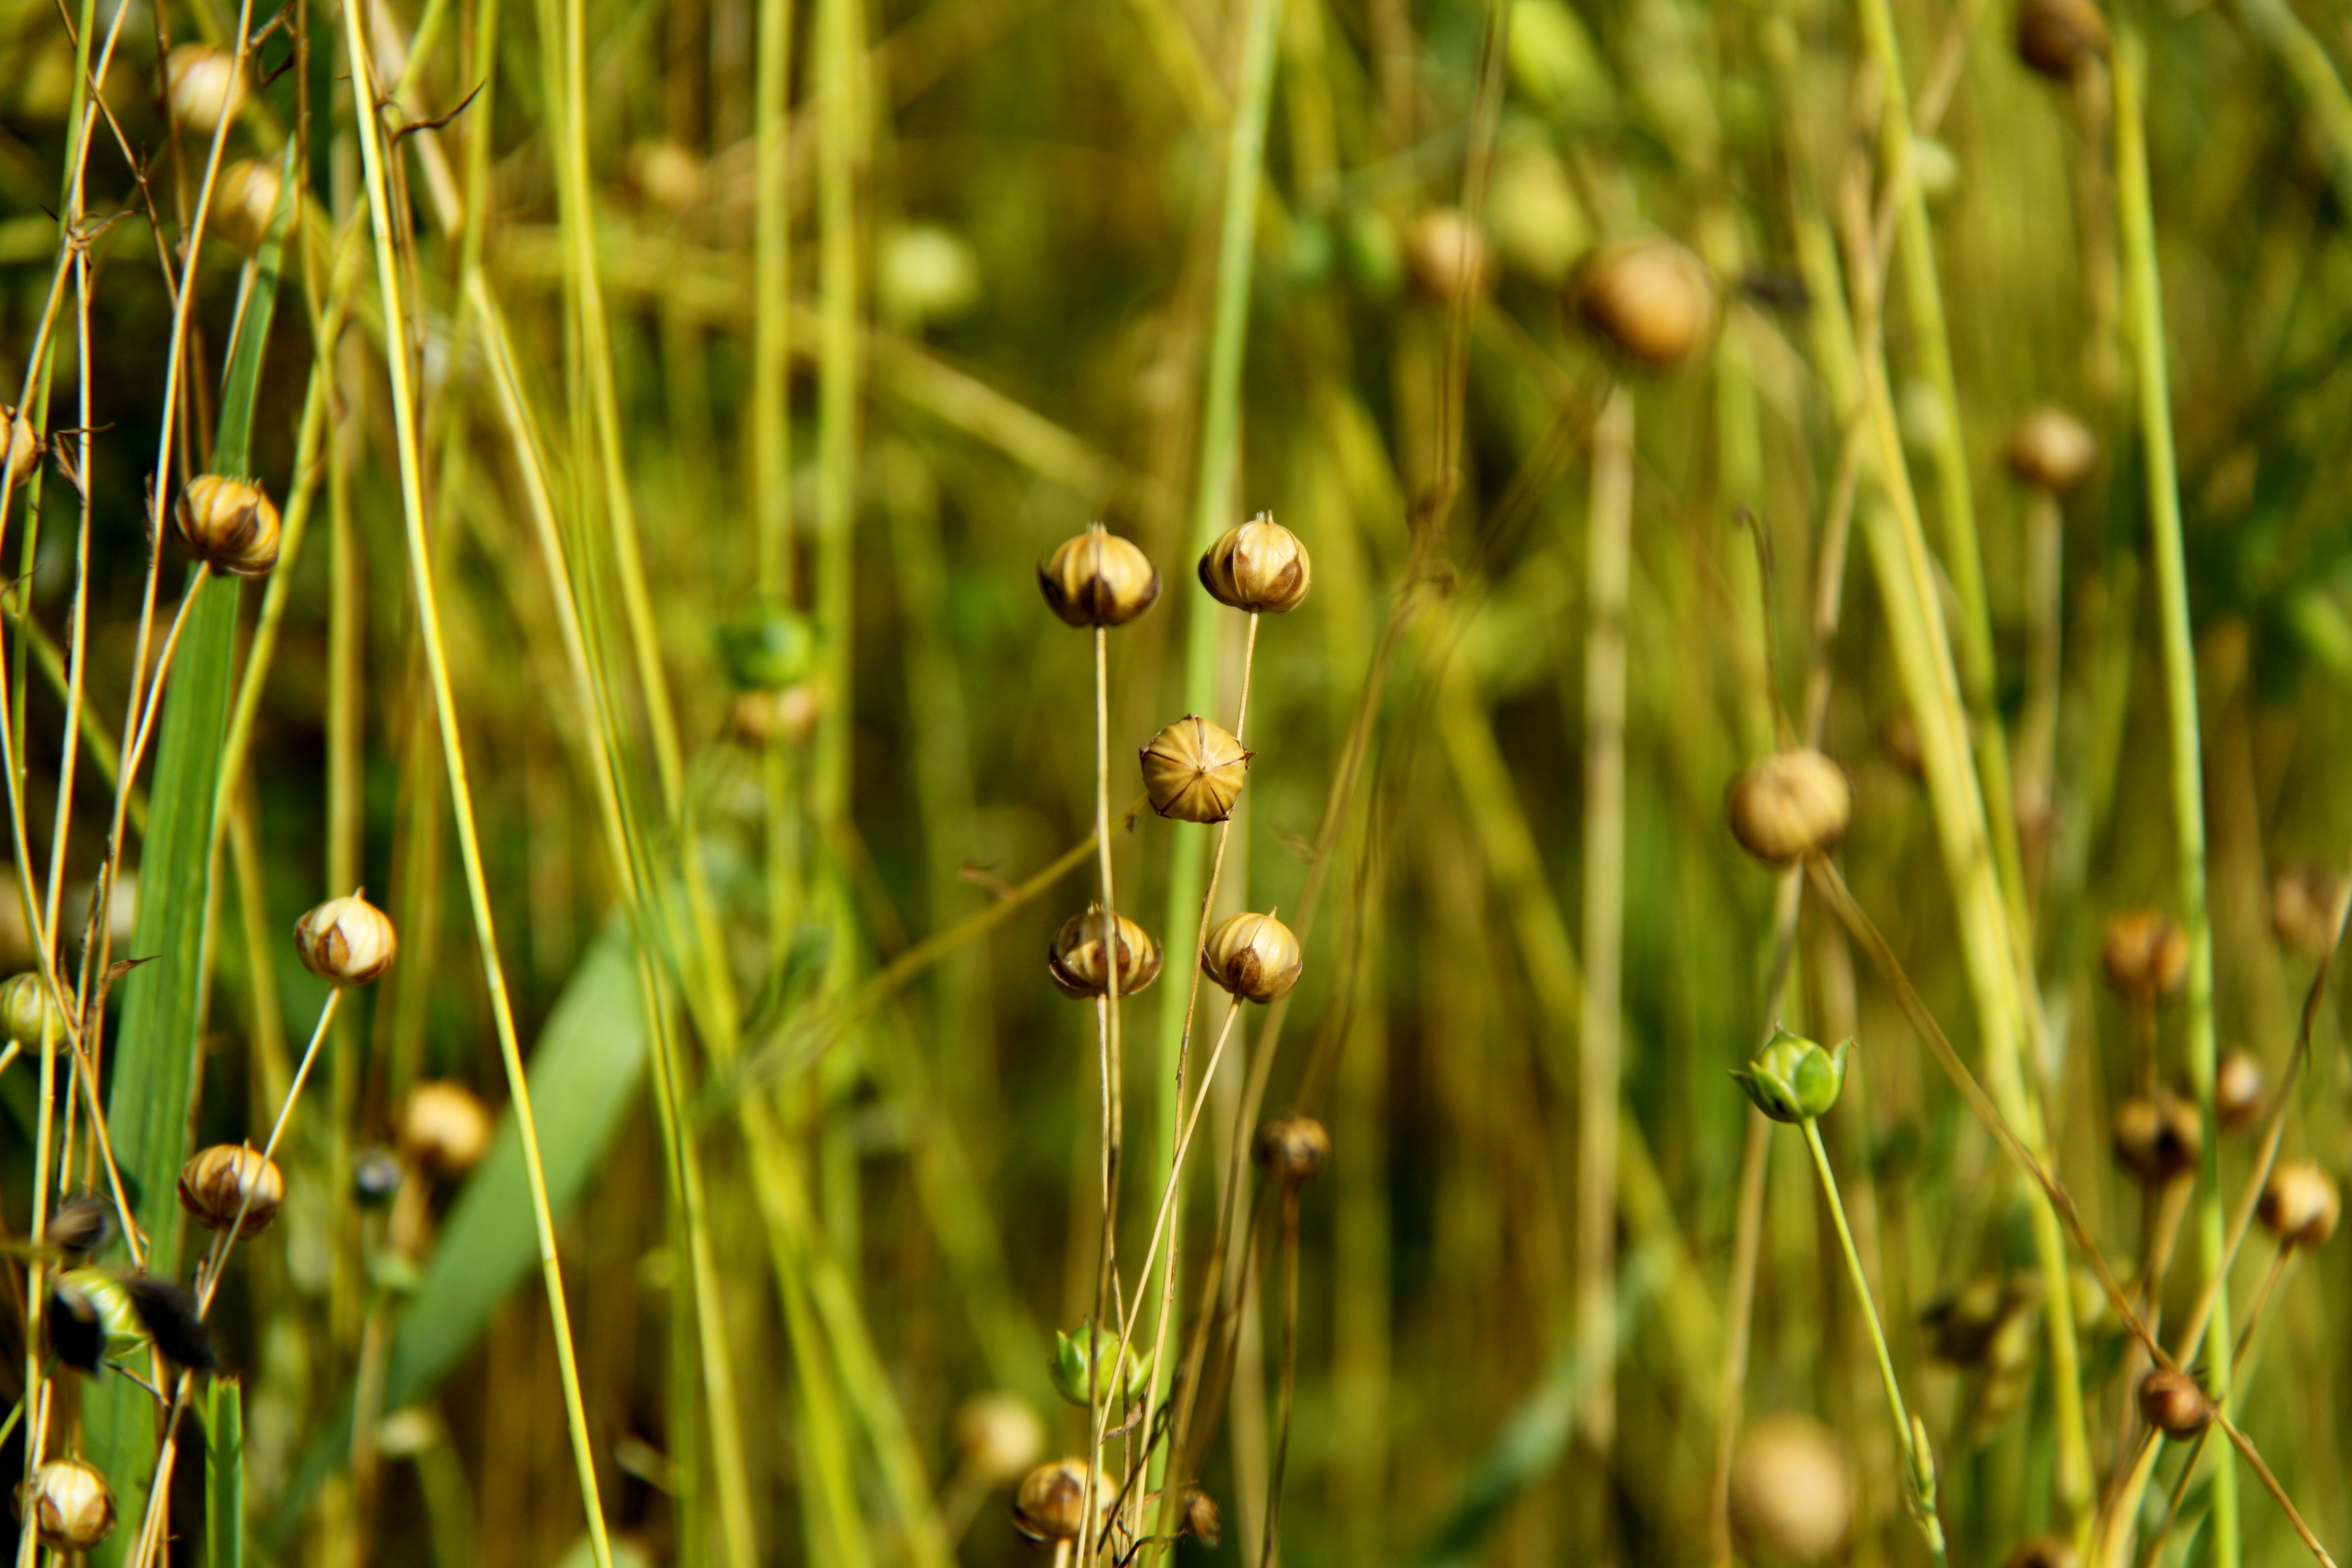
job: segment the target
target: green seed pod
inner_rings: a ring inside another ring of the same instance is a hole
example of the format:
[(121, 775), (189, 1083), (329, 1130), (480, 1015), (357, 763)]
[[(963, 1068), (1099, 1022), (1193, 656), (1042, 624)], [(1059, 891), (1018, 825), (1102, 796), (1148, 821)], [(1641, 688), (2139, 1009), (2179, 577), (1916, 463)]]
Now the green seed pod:
[(1148, 1395), (1151, 1355), (1139, 1354), (1131, 1343), (1121, 1359), (1118, 1335), (1097, 1330), (1092, 1323), (1083, 1325), (1075, 1335), (1056, 1331), (1056, 1349), (1049, 1366), (1055, 1388), (1067, 1402), (1083, 1408), (1088, 1406), (1090, 1387), (1115, 1407), (1131, 1405)]
[(31, 1051), (41, 1051), (46, 1038), (47, 1049), (53, 1053), (67, 1047), (68, 1034), (66, 1016), (57, 1005), (42, 975), (26, 971), (0, 984), (0, 1028), (8, 1039)]
[(280, 539), (280, 518), (277, 509), (261, 487), (245, 479), (206, 473), (189, 481), (175, 510), (175, 523), (183, 544), (192, 555), (233, 576), (261, 576), (270, 572), (278, 560)]
[(1759, 1109), (1774, 1121), (1794, 1123), (1825, 1115), (1833, 1108), (1843, 1089), (1851, 1040), (1840, 1044), (1832, 1052), (1810, 1040), (1776, 1028), (1776, 1035), (1745, 1069), (1733, 1069), (1732, 1073)]
[(713, 637), (732, 684), (742, 691), (779, 691), (807, 680), (816, 672), (820, 641), (807, 617), (786, 606), (763, 598), (716, 630)]
[(1245, 783), (1251, 753), (1233, 735), (1204, 718), (1188, 715), (1159, 732), (1140, 752), (1143, 780), (1154, 810), (1166, 818), (1205, 824), (1225, 822)]

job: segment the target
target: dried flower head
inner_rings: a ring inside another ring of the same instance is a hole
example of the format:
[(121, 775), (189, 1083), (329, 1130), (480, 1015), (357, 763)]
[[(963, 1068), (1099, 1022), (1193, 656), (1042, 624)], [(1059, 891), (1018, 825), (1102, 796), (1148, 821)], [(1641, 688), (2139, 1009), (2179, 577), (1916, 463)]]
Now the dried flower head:
[(2340, 1195), (2336, 1181), (2316, 1163), (2307, 1160), (2282, 1163), (2274, 1169), (2265, 1185), (2258, 1205), (2259, 1219), (2283, 1247), (2317, 1247), (2329, 1239), (2340, 1216)]
[(1268, 1121), (1260, 1128), (1254, 1145), (1256, 1163), (1269, 1176), (1285, 1186), (1296, 1189), (1314, 1180), (1328, 1159), (1331, 1139), (1323, 1125), (1312, 1117), (1297, 1115)]
[(93, 1550), (110, 1535), (116, 1522), (115, 1501), (106, 1479), (95, 1467), (76, 1458), (62, 1458), (40, 1465), (29, 1485), (36, 1532), (40, 1542), (56, 1550), (79, 1552)]
[(1295, 534), (1264, 511), (1251, 521), (1222, 534), (1201, 558), (1197, 573), (1203, 586), (1218, 602), (1251, 613), (1286, 614), (1301, 604), (1311, 587), (1312, 569), (1308, 552)]
[(2217, 1062), (2214, 1092), (2216, 1119), (2222, 1131), (2237, 1131), (2260, 1120), (2266, 1100), (2266, 1078), (2257, 1058), (2248, 1050), (2234, 1048), (2224, 1053)]
[(1100, 996), (1108, 991), (1112, 977), (1112, 952), (1116, 949), (1118, 993), (1128, 996), (1149, 987), (1160, 973), (1163, 958), (1161, 947), (1139, 924), (1123, 915), (1112, 916), (1093, 904), (1085, 914), (1071, 917), (1061, 925), (1049, 950), (1049, 973), (1066, 994), (1081, 999)]
[(1684, 360), (1703, 346), (1714, 330), (1717, 314), (1716, 289), (1708, 270), (1695, 254), (1671, 240), (1653, 237), (1619, 245), (1591, 255), (1578, 268), (1570, 284), (1576, 310), (1581, 321), (1622, 355), (1641, 364), (1661, 369)]
[(466, 1086), (450, 1080), (425, 1080), (412, 1088), (402, 1116), (402, 1143), (408, 1154), (425, 1169), (445, 1176), (461, 1175), (478, 1164), (488, 1150), (492, 1131), (490, 1114), (478, 1098)]
[(1051, 610), (1067, 624), (1078, 627), (1123, 626), (1139, 617), (1155, 604), (1160, 590), (1160, 574), (1141, 551), (1129, 540), (1111, 534), (1097, 521), (1082, 533), (1063, 542), (1037, 570), (1041, 589)]
[(45, 452), (46, 443), (31, 420), (19, 417), (15, 408), (0, 403), (0, 451), (5, 451), (5, 481), (12, 486), (24, 484)]
[(172, 115), (184, 130), (197, 136), (211, 137), (228, 110), (230, 95), (238, 76), (235, 54), (205, 43), (186, 43), (174, 47), (167, 57), (168, 95)]
[(2019, 0), (2015, 23), (2015, 48), (2021, 62), (2035, 72), (2056, 81), (2072, 81), (2079, 71), (2106, 56), (2110, 32), (2103, 10), (2092, 0)]
[(38, 1053), (45, 1045), (52, 1054), (68, 1047), (68, 1020), (40, 973), (25, 972), (0, 983), (0, 1033), (21, 1047)]
[(1293, 931), (1272, 915), (1244, 912), (1227, 917), (1212, 929), (1205, 941), (1201, 960), (1202, 973), (1238, 999), (1267, 1004), (1288, 993), (1297, 984), (1304, 967), (1300, 944)]
[(2056, 495), (2064, 495), (2080, 487), (2095, 467), (2099, 454), (2098, 441), (2089, 427), (2073, 414), (2054, 405), (2043, 405), (2028, 412), (2012, 430), (2005, 453), (2011, 471), (2023, 483)]
[(2335, 946), (2336, 905), (2342, 894), (2342, 880), (2326, 867), (2305, 864), (2284, 868), (2273, 875), (2271, 886), (2271, 917), (2273, 931), (2284, 946), (2315, 962), (2325, 959)]
[(1835, 1434), (1808, 1416), (1782, 1413), (1750, 1422), (1741, 1434), (1734, 1456), (1729, 1499), (1732, 1526), (1755, 1555), (1802, 1563), (1824, 1561), (1836, 1553), (1849, 1534), (1856, 1505), (1850, 1463)]
[(1852, 816), (1852, 790), (1843, 770), (1819, 751), (1792, 749), (1765, 759), (1735, 780), (1727, 795), (1727, 812), (1733, 835), (1750, 855), (1768, 865), (1780, 866), (1833, 847), (1847, 828)]
[(999, 1391), (975, 1394), (960, 1404), (953, 1416), (953, 1442), (963, 1468), (982, 1484), (992, 1487), (1010, 1483), (1026, 1473), (1043, 1452), (1047, 1434), (1043, 1420), (1031, 1404), (1015, 1394)]
[(1173, 819), (1211, 825), (1226, 820), (1245, 783), (1252, 753), (1228, 732), (1206, 719), (1188, 715), (1160, 731), (1139, 751), (1143, 781), (1155, 812)]
[(1113, 1497), (1107, 1479), (1081, 1458), (1066, 1458), (1034, 1468), (1021, 1482), (1011, 1511), (1015, 1531), (1033, 1543), (1048, 1544), (1076, 1540), (1084, 1529), (1088, 1490), (1094, 1492), (1096, 1518), (1102, 1518)]
[(389, 916), (357, 894), (332, 899), (310, 910), (297, 921), (295, 937), (299, 957), (311, 973), (337, 986), (365, 984), (380, 977), (391, 967), (397, 954), (397, 935)]
[(279, 552), (280, 519), (277, 509), (262, 488), (248, 480), (208, 473), (188, 481), (173, 515), (182, 543), (194, 556), (220, 571), (237, 576), (264, 576), (274, 567)]
[(2171, 1438), (2192, 1438), (2203, 1431), (2212, 1418), (2213, 1407), (2197, 1381), (2186, 1373), (2158, 1368), (2148, 1373), (2139, 1384), (2138, 1400), (2142, 1414), (2149, 1426)]
[(1494, 251), (1484, 233), (1455, 207), (1443, 206), (1425, 211), (1413, 221), (1404, 237), (1404, 258), (1408, 273), (1417, 289), (1433, 300), (1447, 305), (1474, 301), (1491, 292), (1497, 272)]
[(2153, 1097), (2134, 1097), (2122, 1101), (2115, 1110), (2113, 1133), (2115, 1152), (2119, 1161), (2148, 1185), (2159, 1187), (2195, 1172), (2201, 1151), (2201, 1126), (2195, 1106), (2160, 1089)]
[(249, 1146), (220, 1144), (201, 1151), (185, 1163), (177, 1180), (180, 1201), (186, 1212), (207, 1229), (221, 1231), (235, 1227), (238, 1237), (249, 1237), (268, 1227), (277, 1216), (285, 1194), (284, 1178), (275, 1163)]
[(2102, 966), (2108, 984), (2116, 993), (2135, 1002), (2148, 1003), (2176, 996), (2184, 986), (2188, 973), (2189, 949), (2186, 932), (2159, 911), (2150, 909), (2136, 909), (2119, 912), (2109, 920), (2102, 942)]

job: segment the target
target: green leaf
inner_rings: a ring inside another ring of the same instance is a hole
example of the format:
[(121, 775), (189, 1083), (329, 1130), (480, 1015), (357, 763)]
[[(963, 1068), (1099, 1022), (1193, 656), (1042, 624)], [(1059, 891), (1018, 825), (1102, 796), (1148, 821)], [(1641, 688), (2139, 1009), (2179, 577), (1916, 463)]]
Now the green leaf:
[(241, 1384), (232, 1378), (216, 1378), (208, 1391), (205, 1429), (207, 1468), (207, 1568), (243, 1568), (245, 1537)]

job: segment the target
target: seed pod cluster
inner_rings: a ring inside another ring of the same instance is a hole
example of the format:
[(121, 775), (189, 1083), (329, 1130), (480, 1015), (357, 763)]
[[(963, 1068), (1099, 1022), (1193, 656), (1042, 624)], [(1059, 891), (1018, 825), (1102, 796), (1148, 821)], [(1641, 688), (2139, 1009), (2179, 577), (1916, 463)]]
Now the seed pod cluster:
[(1751, 856), (1768, 865), (1780, 867), (1833, 847), (1843, 835), (1852, 816), (1852, 791), (1845, 774), (1837, 763), (1814, 750), (1791, 750), (1769, 757), (1735, 780), (1727, 796), (1727, 812), (1733, 835)]
[(1740, 1436), (1734, 1456), (1729, 1499), (1731, 1521), (1738, 1535), (1756, 1556), (1801, 1563), (1822, 1563), (1839, 1551), (1852, 1529), (1855, 1505), (1854, 1483), (1848, 1458), (1834, 1433), (1809, 1417), (1783, 1413), (1750, 1422)]
[(183, 1208), (202, 1226), (217, 1232), (235, 1228), (238, 1237), (253, 1236), (271, 1225), (284, 1202), (284, 1177), (274, 1162), (247, 1145), (221, 1144), (200, 1151), (184, 1164), (178, 1178), (178, 1193)]
[(175, 522), (182, 543), (195, 558), (236, 577), (266, 575), (275, 565), (280, 546), (280, 519), (277, 509), (262, 488), (249, 480), (208, 473), (189, 481), (174, 511)]
[(1096, 1518), (1102, 1518), (1113, 1498), (1108, 1479), (1082, 1458), (1066, 1458), (1034, 1468), (1021, 1482), (1012, 1508), (1014, 1531), (1034, 1544), (1048, 1545), (1076, 1540), (1085, 1528), (1088, 1492), (1094, 1495)]
[(1115, 951), (1118, 995), (1131, 995), (1150, 986), (1160, 973), (1163, 961), (1161, 946), (1139, 924), (1122, 915), (1113, 916), (1097, 906), (1063, 922), (1049, 950), (1049, 973), (1066, 995), (1087, 1000), (1106, 994), (1111, 984)]
[(2340, 1217), (2340, 1194), (2335, 1181), (2317, 1163), (2306, 1160), (2282, 1163), (2273, 1172), (2259, 1200), (2258, 1217), (2282, 1247), (2315, 1247), (2329, 1239)]
[(1231, 734), (1207, 719), (1189, 714), (1157, 733), (1140, 751), (1142, 777), (1153, 809), (1165, 818), (1205, 824), (1222, 823), (1229, 817), (1246, 781), (1251, 752)]
[(115, 1500), (106, 1479), (95, 1467), (74, 1458), (46, 1462), (37, 1468), (29, 1488), (36, 1534), (42, 1544), (58, 1551), (79, 1552), (93, 1550), (110, 1535), (116, 1521)]
[(336, 986), (362, 985), (381, 977), (392, 965), (397, 954), (397, 934), (388, 916), (356, 894), (331, 900), (300, 916), (294, 931), (300, 962), (314, 974)]
[(1066, 541), (1038, 570), (1039, 585), (1049, 607), (1066, 623), (1077, 627), (1118, 626), (1137, 619), (1153, 605), (1160, 591), (1160, 574), (1141, 551), (1129, 540), (1111, 534), (1098, 522), (1081, 534)]
[(2195, 1173), (2201, 1152), (2202, 1131), (2196, 1107), (2167, 1091), (2158, 1090), (2154, 1096), (2127, 1098), (2116, 1108), (2113, 1127), (2114, 1148), (2118, 1160), (2150, 1187), (2159, 1187)]
[(1289, 992), (1297, 984), (1304, 967), (1301, 948), (1295, 932), (1273, 916), (1244, 912), (1227, 917), (1212, 929), (1204, 942), (1201, 961), (1203, 974), (1238, 999), (1267, 1005)]
[(2171, 1439), (2188, 1439), (2199, 1436), (2210, 1423), (2214, 1413), (2210, 1400), (2195, 1379), (2185, 1373), (2158, 1368), (2147, 1373), (2141, 1382), (2137, 1396), (2143, 1416), (2149, 1426)]
[(2186, 984), (2189, 952), (2185, 931), (2157, 910), (2134, 908), (2111, 917), (2103, 936), (2101, 956), (2103, 971), (2111, 988), (2130, 1001), (2147, 1004), (2177, 996)]
[(424, 1168), (442, 1176), (459, 1176), (474, 1168), (488, 1151), (492, 1130), (489, 1113), (478, 1098), (464, 1085), (449, 1080), (425, 1080), (412, 1088), (404, 1110), (401, 1131), (404, 1149)]
[(1328, 1158), (1331, 1142), (1325, 1127), (1314, 1118), (1299, 1115), (1270, 1120), (1260, 1128), (1254, 1148), (1257, 1163), (1275, 1181), (1294, 1191), (1315, 1179)]
[(1202, 556), (1197, 572), (1203, 587), (1221, 603), (1249, 613), (1286, 614), (1304, 601), (1311, 586), (1312, 568), (1308, 552), (1294, 532), (1276, 522), (1267, 512), (1221, 535)]
[(1661, 237), (1617, 245), (1588, 257), (1578, 268), (1570, 284), (1575, 310), (1584, 324), (1623, 358), (1650, 368), (1665, 368), (1682, 361), (1704, 345), (1714, 330), (1717, 315), (1716, 288), (1706, 266), (1685, 247)]

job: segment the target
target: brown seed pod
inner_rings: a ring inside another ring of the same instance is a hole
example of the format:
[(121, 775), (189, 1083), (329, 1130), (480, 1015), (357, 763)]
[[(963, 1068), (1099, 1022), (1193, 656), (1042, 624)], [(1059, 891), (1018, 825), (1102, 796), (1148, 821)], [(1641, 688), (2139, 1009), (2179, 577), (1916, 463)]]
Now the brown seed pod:
[(15, 409), (0, 403), (0, 451), (5, 451), (5, 481), (13, 486), (23, 485), (44, 455), (47, 445), (30, 419), (20, 418)]
[(2271, 918), (2273, 932), (2284, 946), (2315, 962), (2326, 958), (2335, 944), (2335, 910), (2341, 892), (2341, 880), (2326, 867), (2306, 864), (2284, 868), (2273, 875), (2271, 886)]
[(249, 1146), (220, 1144), (201, 1151), (184, 1164), (177, 1180), (181, 1205), (196, 1222), (215, 1232), (236, 1227), (238, 1237), (251, 1237), (270, 1226), (283, 1203), (285, 1189), (283, 1175), (275, 1163)]
[(455, 1177), (473, 1169), (488, 1151), (493, 1128), (489, 1113), (478, 1096), (463, 1085), (450, 1080), (425, 1080), (412, 1088), (403, 1113), (401, 1133), (403, 1147), (416, 1163), (437, 1174)]
[(173, 117), (186, 132), (210, 138), (227, 111), (230, 93), (238, 78), (235, 54), (203, 43), (186, 43), (173, 48), (168, 57), (168, 100)]
[(976, 1479), (990, 1487), (1010, 1483), (1026, 1473), (1043, 1452), (1046, 1436), (1045, 1424), (1034, 1408), (1017, 1394), (998, 1391), (972, 1395), (957, 1407), (953, 1420), (953, 1440), (962, 1467)]
[(36, 1532), (41, 1543), (62, 1552), (85, 1552), (94, 1549), (110, 1534), (116, 1521), (115, 1501), (106, 1479), (96, 1468), (79, 1459), (67, 1458), (47, 1462), (37, 1468), (29, 1488)]
[(336, 986), (362, 985), (381, 977), (392, 965), (397, 954), (397, 934), (388, 916), (360, 896), (352, 895), (329, 900), (300, 917), (294, 929), (298, 954), (308, 970)]
[(1288, 993), (1296, 985), (1304, 966), (1300, 945), (1293, 931), (1273, 916), (1244, 912), (1229, 916), (1213, 928), (1204, 943), (1201, 963), (1202, 973), (1238, 999), (1267, 1004)]
[(1727, 795), (1727, 812), (1733, 835), (1750, 855), (1768, 865), (1781, 866), (1834, 846), (1849, 826), (1852, 811), (1852, 790), (1843, 771), (1827, 757), (1812, 750), (1791, 750), (1765, 759), (1735, 780)]
[(2015, 48), (2021, 62), (2035, 72), (2056, 81), (2072, 81), (2080, 70), (2106, 56), (2110, 32), (2103, 10), (2091, 0), (2019, 0), (2015, 21)]
[(1067, 624), (1080, 627), (1124, 626), (1140, 616), (1155, 604), (1160, 589), (1160, 574), (1136, 545), (1095, 523), (1085, 532), (1066, 541), (1037, 569), (1041, 590), (1051, 610)]
[(2216, 1067), (2214, 1097), (2217, 1121), (2223, 1131), (2236, 1131), (2259, 1121), (2265, 1105), (2266, 1079), (2258, 1059), (2249, 1051), (2233, 1048), (2221, 1056)]
[(278, 209), (284, 183), (277, 163), (266, 160), (246, 159), (224, 168), (215, 182), (208, 225), (219, 237), (248, 253), (257, 252), (266, 241)]
[(2119, 1103), (2114, 1114), (2113, 1135), (2116, 1156), (2147, 1185), (2159, 1187), (2194, 1173), (2201, 1152), (2201, 1127), (2196, 1108), (2167, 1091), (2158, 1090), (2153, 1098), (2134, 1097)]
[(1255, 1160), (1267, 1174), (1288, 1188), (1297, 1188), (1314, 1180), (1328, 1159), (1330, 1148), (1329, 1134), (1320, 1122), (1308, 1116), (1293, 1116), (1269, 1121), (1260, 1128), (1255, 1144)]
[(1717, 316), (1716, 289), (1709, 272), (1696, 256), (1670, 239), (1651, 237), (1614, 246), (1586, 258), (1570, 279), (1571, 299), (1580, 320), (1622, 356), (1648, 367), (1662, 368), (1679, 363), (1702, 347), (1714, 331)]
[(2109, 985), (2126, 999), (2146, 1003), (2172, 998), (2182, 990), (2187, 975), (2189, 953), (2186, 933), (2159, 911), (2149, 908), (2122, 911), (2109, 919), (2102, 942), (2102, 966)]
[(1435, 207), (1415, 218), (1405, 237), (1403, 249), (1407, 270), (1417, 289), (1431, 300), (1446, 306), (1477, 300), (1491, 291), (1497, 273), (1494, 252), (1484, 233), (1454, 207)]
[(2012, 430), (2005, 453), (2011, 473), (2024, 484), (2063, 496), (2080, 487), (2095, 467), (2099, 453), (2097, 439), (2089, 427), (2073, 414), (2054, 405), (2042, 405), (2025, 415)]
[(1820, 1423), (1801, 1415), (1768, 1415), (1746, 1426), (1735, 1451), (1728, 1501), (1733, 1528), (1753, 1554), (1802, 1564), (1826, 1561), (1838, 1552), (1850, 1533), (1855, 1509), (1854, 1483), (1847, 1457), (1836, 1436)]
[(1221, 603), (1251, 613), (1285, 614), (1297, 606), (1308, 594), (1312, 578), (1311, 561), (1304, 545), (1291, 531), (1275, 522), (1271, 513), (1260, 513), (1252, 521), (1223, 533), (1201, 557), (1197, 572), (1203, 587)]
[(1091, 905), (1086, 913), (1069, 918), (1059, 929), (1049, 950), (1049, 973), (1066, 994), (1081, 999), (1105, 995), (1111, 983), (1111, 949), (1116, 944), (1118, 994), (1128, 996), (1149, 987), (1160, 973), (1163, 958), (1161, 947), (1140, 925), (1126, 917), (1107, 915), (1098, 905)]
[(1226, 820), (1245, 783), (1251, 752), (1228, 732), (1206, 719), (1188, 715), (1160, 731), (1139, 751), (1143, 780), (1155, 812), (1173, 819), (1211, 825)]
[(1034, 1468), (1021, 1482), (1013, 1507), (1013, 1523), (1017, 1532), (1034, 1543), (1047, 1544), (1076, 1540), (1084, 1529), (1088, 1487), (1095, 1492), (1096, 1518), (1102, 1518), (1113, 1498), (1107, 1479), (1080, 1458), (1066, 1458)]
[(2059, 1537), (2044, 1536), (2032, 1539), (2022, 1543), (2005, 1560), (2003, 1568), (2076, 1568), (2077, 1557), (2071, 1544)]
[(206, 473), (188, 482), (173, 515), (181, 541), (189, 552), (220, 571), (237, 576), (266, 575), (276, 564), (279, 548), (280, 522), (277, 508), (259, 486), (244, 479)]
[(2194, 1437), (2203, 1431), (2214, 1415), (2211, 1404), (2195, 1379), (2185, 1373), (2158, 1368), (2147, 1373), (2139, 1385), (2138, 1401), (2142, 1414), (2148, 1425), (2169, 1437), (2182, 1439)]
[(2258, 1206), (2259, 1219), (2283, 1247), (2317, 1247), (2329, 1239), (2340, 1216), (2340, 1195), (2336, 1181), (2316, 1163), (2305, 1160), (2283, 1163), (2274, 1169), (2264, 1187)]

